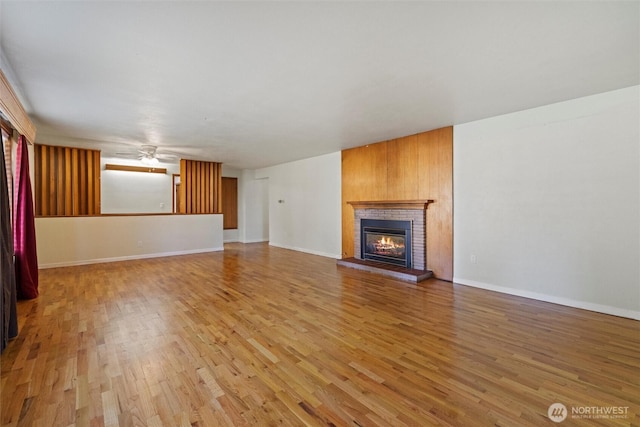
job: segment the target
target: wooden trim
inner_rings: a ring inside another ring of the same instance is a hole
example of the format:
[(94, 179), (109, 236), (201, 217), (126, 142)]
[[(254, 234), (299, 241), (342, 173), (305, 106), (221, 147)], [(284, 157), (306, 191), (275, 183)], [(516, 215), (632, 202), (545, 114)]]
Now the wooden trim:
[(105, 170), (114, 170), (123, 171), (136, 172), (153, 173), (166, 174), (167, 168), (155, 168), (149, 167), (131, 166), (121, 165), (109, 164), (105, 164)]
[(1, 115), (0, 117), (0, 128), (6, 132), (9, 136), (11, 136), (14, 130), (13, 127), (9, 121), (4, 119)]
[(434, 202), (434, 200), (406, 200), (392, 201), (384, 200), (382, 201), (348, 201), (347, 203), (355, 209), (407, 209), (426, 210), (429, 204)]
[(36, 129), (27, 114), (18, 98), (1, 69), (0, 70), (0, 109), (15, 129), (21, 134), (25, 136), (27, 140), (31, 143), (35, 142), (36, 133)]

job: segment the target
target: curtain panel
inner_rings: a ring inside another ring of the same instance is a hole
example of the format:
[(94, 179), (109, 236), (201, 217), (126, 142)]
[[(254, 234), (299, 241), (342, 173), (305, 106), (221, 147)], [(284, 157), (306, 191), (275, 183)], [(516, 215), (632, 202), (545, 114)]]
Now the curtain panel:
[(14, 241), (16, 276), (17, 295), (19, 299), (32, 299), (38, 297), (38, 267), (36, 247), (35, 222), (33, 199), (29, 170), (29, 163), (26, 137), (20, 135), (16, 157), (16, 178), (17, 184), (14, 207)]

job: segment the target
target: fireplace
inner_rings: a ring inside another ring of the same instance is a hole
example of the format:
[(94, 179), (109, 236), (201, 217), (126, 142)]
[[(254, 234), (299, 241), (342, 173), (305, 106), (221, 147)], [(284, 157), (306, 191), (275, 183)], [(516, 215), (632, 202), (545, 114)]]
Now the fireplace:
[(416, 283), (432, 276), (432, 272), (426, 267), (426, 211), (428, 206), (434, 200), (393, 200), (389, 201), (348, 201), (354, 210), (353, 233), (353, 257), (344, 258), (338, 261), (339, 265), (373, 272)]
[(411, 233), (412, 225), (411, 221), (368, 219), (361, 219), (361, 224), (360, 228), (361, 232), (361, 259), (377, 261), (401, 266), (411, 268), (412, 264), (411, 259)]

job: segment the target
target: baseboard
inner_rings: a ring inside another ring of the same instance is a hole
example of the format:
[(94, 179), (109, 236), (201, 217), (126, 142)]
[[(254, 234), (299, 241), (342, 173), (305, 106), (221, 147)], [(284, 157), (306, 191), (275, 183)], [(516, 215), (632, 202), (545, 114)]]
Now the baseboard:
[(238, 241), (241, 243), (249, 244), (250, 243), (262, 243), (267, 242), (270, 240), (262, 238), (264, 239), (250, 239)]
[(296, 251), (316, 255), (336, 259), (341, 259), (341, 254), (332, 254), (324, 252), (317, 251), (304, 248), (295, 247), (291, 246), (283, 245), (276, 243), (269, 242), (269, 245), (272, 246)]
[(501, 293), (552, 303), (616, 316), (628, 318), (636, 320), (640, 320), (640, 311), (631, 310), (605, 305), (555, 296), (517, 289), (499, 286), (462, 278), (454, 277), (453, 282), (457, 284), (484, 289)]
[(210, 252), (223, 251), (224, 247), (218, 247), (214, 248), (208, 248), (180, 251), (175, 251), (158, 253), (144, 254), (140, 254), (118, 257), (101, 258), (93, 259), (60, 262), (56, 263), (39, 264), (37, 268), (42, 269), (75, 266), (102, 263), (106, 263), (140, 259), (144, 259), (162, 257), (172, 256), (193, 254)]

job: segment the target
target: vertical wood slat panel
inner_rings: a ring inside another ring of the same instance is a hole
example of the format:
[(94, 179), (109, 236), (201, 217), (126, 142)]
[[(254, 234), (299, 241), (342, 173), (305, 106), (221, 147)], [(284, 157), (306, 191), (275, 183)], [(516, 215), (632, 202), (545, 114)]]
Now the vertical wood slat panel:
[(79, 212), (80, 205), (79, 184), (78, 174), (79, 158), (79, 150), (75, 148), (72, 151), (72, 161), (71, 165), (72, 173), (72, 191), (71, 195), (73, 206), (73, 213), (75, 214)]
[(188, 209), (187, 207), (189, 198), (187, 193), (188, 185), (187, 186), (188, 175), (188, 171), (189, 165), (187, 161), (181, 158), (180, 165), (180, 170), (181, 182), (180, 187), (181, 185), (180, 191), (181, 205), (182, 209), (181, 213), (188, 213)]
[(185, 213), (192, 214), (192, 208), (191, 204), (192, 196), (192, 166), (193, 166), (191, 162), (187, 162), (186, 167), (186, 178), (184, 184), (184, 190), (187, 196), (186, 199), (185, 209)]
[(92, 160), (92, 153), (87, 152), (85, 162), (86, 160), (86, 170), (87, 174), (86, 179), (87, 197), (86, 208), (86, 214), (92, 214), (92, 208), (94, 201), (95, 196), (94, 191), (93, 183), (94, 177), (93, 173)]
[(195, 182), (194, 184), (195, 170), (194, 172), (195, 167), (195, 163), (191, 162), (189, 165), (189, 174), (187, 182), (188, 187), (187, 187), (189, 194), (189, 198), (187, 206), (187, 213), (194, 213), (193, 206), (195, 193), (194, 192)]
[(196, 210), (194, 210), (194, 206), (196, 201), (196, 194), (195, 190), (197, 186), (196, 178), (197, 174), (196, 164), (192, 162), (190, 169), (189, 186), (191, 198), (190, 197), (191, 201), (189, 205), (189, 213), (196, 213)]
[(187, 168), (187, 164), (184, 159), (180, 159), (180, 191), (175, 195), (178, 196), (178, 212), (182, 213), (186, 213), (186, 205), (185, 207), (186, 195), (184, 190), (185, 188), (185, 172)]
[(55, 216), (94, 215), (100, 213), (100, 152), (96, 150), (90, 150), (35, 144), (35, 171), (36, 183), (35, 187), (36, 213), (40, 216)]
[(64, 172), (64, 193), (66, 196), (64, 199), (64, 215), (73, 215), (73, 198), (68, 196), (73, 195), (72, 190), (72, 180), (71, 157), (71, 150), (65, 150), (64, 153), (65, 158), (64, 162), (66, 166)]
[(221, 163), (197, 161), (181, 159), (180, 165), (181, 187), (180, 199), (184, 201), (183, 206), (184, 213), (192, 214), (199, 213), (221, 213), (222, 202)]
[(195, 162), (193, 165), (192, 174), (192, 213), (200, 213), (198, 205), (199, 199), (199, 192), (198, 194), (199, 186), (199, 181), (198, 179), (200, 174), (199, 167), (199, 162)]
[(46, 169), (46, 173), (42, 174), (43, 187), (43, 191), (41, 197), (43, 201), (43, 215), (49, 215), (51, 211), (50, 206), (50, 199), (49, 195), (50, 191), (50, 176), (54, 173), (51, 169), (49, 147), (43, 147), (43, 155), (42, 164)]
[(205, 171), (206, 169), (202, 162), (197, 162), (197, 177), (198, 181), (196, 193), (197, 193), (196, 200), (197, 198), (197, 212), (200, 213), (204, 212), (204, 207), (203, 203), (205, 195), (204, 190), (204, 181), (206, 173)]
[(194, 204), (196, 199), (196, 195), (195, 191), (196, 183), (195, 179), (196, 175), (196, 164), (191, 162), (190, 169), (190, 174), (188, 182), (189, 187), (190, 199), (188, 211), (190, 213), (195, 213), (194, 208)]
[[(33, 193), (34, 201), (34, 213), (36, 216), (40, 215), (39, 209), (41, 209), (41, 200), (38, 198), (41, 193), (40, 191), (41, 183), (41, 165), (40, 161), (41, 159), (38, 153), (39, 148), (34, 146), (34, 184), (33, 182), (34, 190), (34, 195)], [(10, 199), (13, 194), (9, 194)]]
[(210, 195), (211, 199), (212, 210), (215, 212), (221, 212), (221, 206), (217, 202), (218, 197), (222, 194), (221, 178), (218, 173), (218, 168), (216, 164), (211, 165), (211, 174), (210, 179), (211, 187), (214, 188), (215, 186), (215, 182), (218, 182), (218, 178), (220, 180), (219, 183), (218, 191), (214, 192), (212, 191)]
[(206, 212), (210, 212), (209, 206), (209, 202), (211, 199), (211, 195), (208, 181), (211, 173), (211, 165), (205, 162), (202, 166), (203, 172), (201, 176), (202, 180), (201, 195), (202, 198), (201, 209)]
[(212, 173), (211, 182), (212, 188), (215, 187), (215, 183), (218, 182), (218, 191), (211, 194), (211, 199), (212, 209), (217, 212), (222, 212), (222, 204), (218, 202), (222, 200), (222, 177), (220, 171), (221, 169), (219, 164), (215, 165), (212, 165)]
[(85, 210), (85, 214), (88, 215), (90, 214), (90, 208), (93, 198), (93, 194), (91, 182), (93, 177), (92, 172), (90, 167), (91, 163), (91, 156), (89, 152), (85, 152), (85, 173), (86, 171), (85, 179), (86, 197)]
[(94, 192), (95, 196), (93, 210), (93, 214), (101, 214), (101, 179), (100, 156), (100, 151), (93, 151), (93, 161), (94, 179), (93, 183), (94, 187)]
[(218, 212), (222, 212), (222, 178), (222, 165), (221, 163), (217, 163), (216, 171), (217, 169), (216, 181), (218, 190), (216, 194), (217, 194), (217, 199), (216, 201), (217, 205), (215, 211)]
[(64, 200), (57, 196), (60, 194), (64, 194), (64, 158), (64, 147), (55, 147), (55, 168), (56, 172), (55, 189), (54, 191), (55, 197), (54, 196), (56, 214), (61, 216), (64, 215)]
[(209, 202), (211, 198), (210, 187), (208, 183), (211, 172), (211, 165), (205, 162), (203, 165), (202, 182), (201, 194), (202, 196), (202, 203), (201, 208), (203, 211), (210, 212), (209, 206)]
[(200, 212), (207, 212), (207, 203), (208, 199), (207, 188), (207, 183), (209, 171), (209, 165), (201, 162), (201, 172), (199, 177), (200, 179), (200, 188), (199, 195), (200, 199), (199, 208)]
[(86, 152), (81, 152), (79, 160), (80, 160), (79, 169), (79, 176), (80, 208), (78, 214), (83, 215), (87, 214), (86, 206), (87, 202), (86, 177)]
[(42, 153), (43, 147), (35, 144), (34, 149), (34, 166), (36, 169), (34, 172), (36, 179), (36, 195), (36, 209), (37, 215), (42, 215), (45, 205), (45, 201), (43, 195), (46, 194), (45, 181), (47, 174), (46, 162)]
[(55, 147), (55, 160), (56, 168), (55, 166), (56, 174), (54, 196), (55, 204), (56, 208), (56, 215), (63, 216), (64, 212), (63, 205), (64, 207), (64, 201), (61, 197), (57, 197), (61, 194), (64, 194), (64, 187), (63, 183), (64, 179), (64, 166), (63, 162), (64, 158), (64, 151), (65, 151), (63, 147)]
[(178, 195), (180, 199), (178, 202), (179, 209), (179, 213), (186, 213), (186, 179), (187, 161), (183, 159), (180, 159), (180, 190)]
[(36, 183), (35, 184), (35, 199), (36, 215), (38, 216), (42, 215), (43, 205), (44, 203), (42, 195), (45, 194), (45, 190), (43, 188), (43, 176), (46, 176), (46, 169), (44, 166), (42, 159), (43, 159), (42, 152), (42, 146), (36, 145), (34, 148), (34, 154), (35, 158), (34, 161), (35, 171), (34, 171)]
[(218, 173), (219, 167), (214, 163), (211, 167), (211, 173), (209, 182), (212, 189), (215, 189), (215, 184), (219, 179), (220, 185), (217, 192), (212, 191), (210, 201), (210, 209), (215, 212), (222, 212), (222, 206), (217, 204), (217, 196), (222, 196), (222, 187), (221, 178)]
[(208, 163), (200, 162), (201, 166), (201, 172), (199, 177), (200, 179), (199, 195), (200, 199), (199, 208), (200, 212), (208, 212), (208, 202), (209, 196), (207, 193), (207, 182), (210, 170)]
[(192, 202), (191, 213), (201, 213), (198, 207), (199, 195), (198, 196), (199, 182), (199, 170), (198, 165), (199, 167), (199, 162), (194, 162), (192, 170), (192, 183), (191, 181), (192, 189)]
[(212, 164), (205, 164), (204, 167), (204, 173), (202, 179), (202, 209), (204, 209), (208, 212), (213, 212), (213, 207), (211, 201), (213, 199), (211, 190), (213, 187), (211, 184), (211, 180), (213, 169)]
[(51, 147), (47, 150), (48, 152), (49, 167), (48, 188), (48, 203), (49, 215), (57, 215), (55, 208), (55, 184), (56, 178), (55, 151), (55, 147)]

